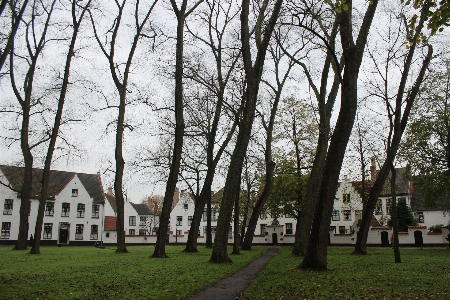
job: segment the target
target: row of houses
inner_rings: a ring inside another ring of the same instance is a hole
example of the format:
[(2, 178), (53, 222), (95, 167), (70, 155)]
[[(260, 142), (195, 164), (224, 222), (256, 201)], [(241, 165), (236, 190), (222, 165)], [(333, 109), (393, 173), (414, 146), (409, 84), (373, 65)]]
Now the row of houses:
[[(59, 171), (51, 171), (50, 176), (49, 196), (46, 201), (42, 240), (42, 244), (53, 245), (59, 244), (82, 245), (97, 243), (116, 244), (116, 213), (115, 198), (111, 187), (104, 191), (100, 174), (88, 174)], [(424, 204), (418, 192), (406, 178), (406, 169), (399, 169), (396, 184), (397, 197), (405, 200), (411, 208), (419, 224), (400, 234), (400, 243), (405, 244), (417, 244), (421, 241), (426, 244), (439, 245), (445, 243), (446, 230), (437, 234), (428, 230), (432, 226), (439, 224), (450, 225), (450, 217), (448, 208), (440, 207), (430, 207)], [(362, 184), (344, 177), (337, 190), (330, 225), (330, 244), (354, 244), (359, 223), (362, 213)], [(3, 212), (0, 216), (1, 228), (0, 244), (15, 244), (19, 229), (20, 193), (23, 168), (10, 166), (0, 166), (0, 201), (3, 201)], [(126, 243), (131, 244), (155, 244), (159, 223), (159, 215), (146, 204), (136, 204), (125, 200), (125, 224)], [(177, 189), (174, 196), (167, 239), (167, 243), (186, 243), (195, 207), (194, 197), (187, 191)], [(292, 216), (284, 216), (275, 220), (268, 216), (259, 220), (254, 235), (254, 244), (293, 244), (295, 237), (296, 219)], [(391, 206), (391, 196), (388, 186), (379, 197), (372, 220), (368, 241), (369, 245), (387, 245), (392, 228), (387, 227)], [(29, 234), (34, 234), (42, 169), (33, 169), (33, 185), (29, 206)], [(206, 243), (206, 224), (207, 214), (205, 209), (200, 225), (198, 243)], [(213, 210), (211, 216), (213, 237), (215, 232), (218, 212)], [(228, 242), (233, 243), (233, 230), (230, 226)], [(372, 166), (372, 177), (376, 176), (375, 166)]]

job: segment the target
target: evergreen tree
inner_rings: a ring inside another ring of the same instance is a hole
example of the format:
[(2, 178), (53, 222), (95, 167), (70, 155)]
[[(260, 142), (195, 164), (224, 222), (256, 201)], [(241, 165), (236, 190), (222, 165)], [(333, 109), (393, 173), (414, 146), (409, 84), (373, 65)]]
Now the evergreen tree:
[[(407, 232), (408, 230), (408, 226), (413, 226), (418, 224), (415, 220), (410, 208), (408, 206), (405, 198), (400, 198), (397, 205), (397, 214), (399, 229), (399, 231), (403, 232)], [(392, 218), (388, 223), (388, 226), (392, 227), (393, 226), (392, 222)]]

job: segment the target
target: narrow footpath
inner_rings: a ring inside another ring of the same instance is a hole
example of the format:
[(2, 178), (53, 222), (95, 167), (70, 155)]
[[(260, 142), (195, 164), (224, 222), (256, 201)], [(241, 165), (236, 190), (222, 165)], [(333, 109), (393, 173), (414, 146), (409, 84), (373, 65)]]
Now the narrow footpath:
[(188, 300), (209, 300), (213, 299), (218, 300), (233, 300), (239, 297), (245, 289), (249, 286), (251, 282), (269, 261), (274, 256), (278, 254), (278, 247), (270, 247), (265, 254), (240, 270), (231, 276), (220, 281), (214, 285), (207, 288), (201, 292), (195, 295)]

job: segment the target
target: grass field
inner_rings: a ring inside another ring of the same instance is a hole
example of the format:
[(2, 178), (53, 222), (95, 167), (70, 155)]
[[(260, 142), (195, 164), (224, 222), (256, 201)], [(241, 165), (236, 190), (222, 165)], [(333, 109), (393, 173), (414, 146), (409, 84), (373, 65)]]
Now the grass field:
[(154, 248), (150, 246), (144, 247), (131, 246), (128, 253), (116, 253), (114, 247), (100, 249), (93, 247), (41, 247), (41, 255), (31, 255), (26, 251), (14, 251), (9, 247), (0, 247), (0, 299), (184, 299), (200, 291), (216, 282), (220, 279), (229, 276), (261, 255), (260, 248), (232, 257), (234, 264), (219, 265), (208, 262), (212, 250), (199, 246), (199, 253), (183, 253), (184, 246), (169, 246), (165, 248), (169, 259), (161, 259), (151, 258)]
[[(141, 247), (133, 246), (128, 248), (130, 252), (122, 254), (115, 253), (115, 247), (100, 249), (92, 247), (42, 247), (42, 255), (31, 255), (26, 251), (12, 251), (10, 247), (0, 247), (0, 299), (185, 299), (221, 279), (230, 275), (261, 255), (261, 248), (255, 247), (253, 251), (242, 251), (243, 255), (232, 256), (233, 264), (220, 265), (208, 263), (212, 250), (199, 247), (200, 253), (182, 253), (183, 246), (167, 247), (168, 259), (155, 259), (150, 257), (153, 252), (153, 247)], [(274, 257), (245, 292), (242, 299), (450, 299), (450, 251), (443, 249), (401, 249), (402, 263), (395, 265), (392, 249), (369, 248), (369, 256), (350, 256), (351, 248), (330, 248), (328, 259), (329, 271), (323, 272), (295, 269), (302, 259), (290, 257), (291, 247), (280, 247), (278, 256)]]
[(351, 248), (330, 248), (328, 258), (329, 271), (323, 272), (295, 269), (301, 263), (301, 258), (290, 257), (291, 247), (283, 247), (279, 249), (279, 255), (275, 256), (245, 292), (242, 299), (450, 299), (450, 251), (445, 249), (401, 249), (402, 263), (394, 263), (393, 249), (369, 248), (369, 255), (361, 256), (350, 255)]

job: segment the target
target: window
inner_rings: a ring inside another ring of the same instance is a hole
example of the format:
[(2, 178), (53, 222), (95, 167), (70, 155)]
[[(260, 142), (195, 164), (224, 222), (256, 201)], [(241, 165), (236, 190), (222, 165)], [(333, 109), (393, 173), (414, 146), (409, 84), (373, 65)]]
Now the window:
[(93, 204), (92, 207), (92, 218), (98, 219), (99, 217), (99, 205), (97, 204)]
[(417, 219), (418, 223), (424, 223), (424, 213), (422, 212), (417, 212)]
[(344, 210), (343, 213), (344, 217), (344, 221), (351, 221), (352, 219), (352, 215), (350, 210)]
[(146, 230), (144, 229), (139, 229), (139, 235), (141, 236), (145, 236), (146, 234)]
[(51, 223), (44, 223), (44, 228), (43, 239), (51, 239), (52, 237), (52, 230), (53, 224)]
[(134, 216), (130, 216), (129, 219), (129, 226), (136, 226), (136, 217)]
[(184, 203), (184, 209), (187, 210), (188, 208), (188, 204), (186, 203)]
[(176, 234), (177, 236), (181, 236), (182, 234), (182, 230), (176, 230)]
[[(213, 209), (211, 211), (211, 221), (216, 221), (217, 219), (217, 211)], [(203, 214), (203, 221), (206, 222), (207, 220), (207, 210), (206, 206), (205, 206)]]
[(340, 211), (338, 210), (333, 210), (332, 213), (332, 221), (340, 221)]
[(336, 232), (336, 226), (330, 226), (330, 231), (333, 231), (334, 235)]
[(288, 235), (293, 234), (293, 232), (292, 223), (286, 223), (285, 226), (285, 234)]
[(350, 203), (350, 198), (351, 200), (350, 195), (350, 194), (343, 194), (343, 203)]
[(266, 224), (260, 224), (261, 235), (265, 235), (267, 231)]
[(188, 216), (188, 226), (191, 226), (193, 218), (193, 216)]
[(8, 239), (10, 238), (10, 234), (11, 222), (2, 222), (1, 233), (0, 238), (4, 239)]
[(386, 213), (389, 214), (390, 214), (391, 209), (391, 205), (392, 201), (391, 199), (387, 199), (386, 202)]
[(129, 235), (135, 235), (135, 229), (129, 229)]
[(62, 203), (62, 211), (61, 216), (64, 217), (68, 217), (70, 212), (70, 203)]
[(339, 226), (339, 234), (345, 234), (346, 233), (345, 226)]
[(107, 237), (105, 238), (109, 238), (110, 234), (108, 231), (105, 236)]
[(55, 202), (51, 201), (47, 201), (46, 203), (45, 210), (45, 216), (54, 216), (54, 206)]
[[(216, 226), (211, 226), (211, 234), (215, 234), (216, 228)], [(206, 235), (207, 233), (207, 226), (204, 226), (203, 229), (203, 234)]]
[(83, 233), (84, 225), (82, 224), (76, 224), (75, 240), (83, 240)]
[(177, 216), (176, 225), (177, 226), (181, 226), (182, 224), (182, 218), (183, 220), (182, 216)]
[(85, 210), (85, 204), (79, 203), (77, 205), (77, 218), (84, 218)]
[(147, 217), (143, 216), (140, 216), (140, 226), (145, 226), (147, 221)]
[(4, 205), (4, 209), (3, 214), (6, 215), (10, 215), (12, 214), (13, 206), (13, 199), (5, 199)]
[(91, 225), (91, 229), (90, 238), (92, 240), (97, 240), (98, 238), (98, 225)]
[(375, 214), (378, 215), (382, 214), (382, 200), (380, 199), (378, 199), (376, 203), (375, 210)]
[(78, 197), (78, 189), (72, 189), (72, 197)]

